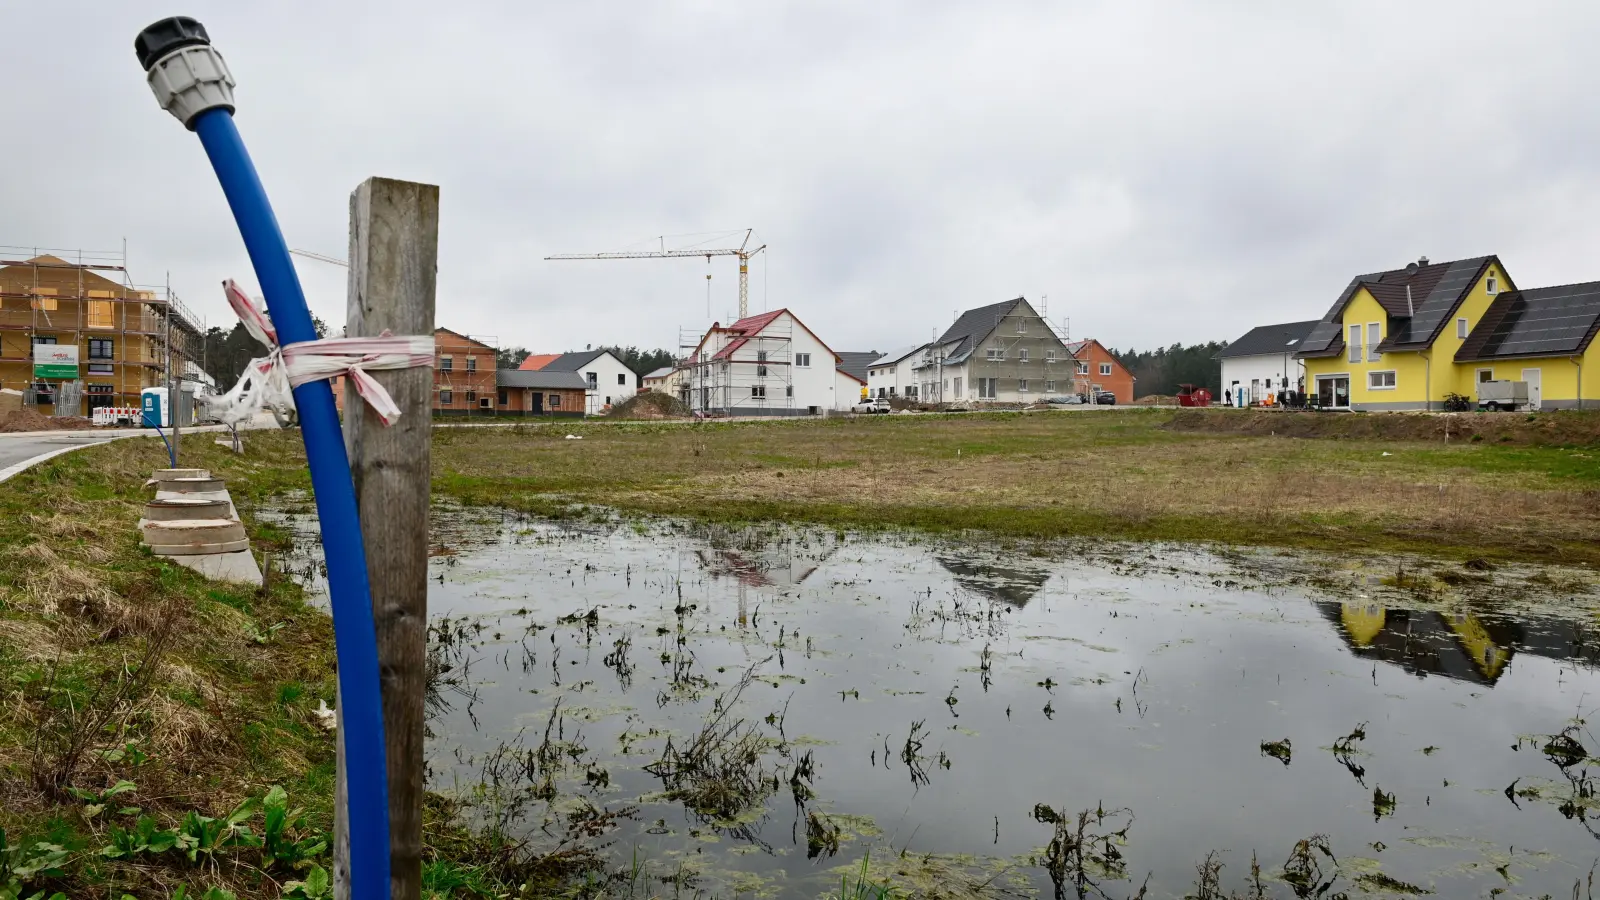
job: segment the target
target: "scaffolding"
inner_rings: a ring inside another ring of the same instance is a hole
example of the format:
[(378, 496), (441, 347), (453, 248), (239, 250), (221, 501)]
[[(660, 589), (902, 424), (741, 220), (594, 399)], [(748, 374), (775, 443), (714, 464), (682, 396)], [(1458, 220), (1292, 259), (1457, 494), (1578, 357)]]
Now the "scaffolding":
[[(0, 245), (0, 388), (21, 390), (29, 404), (55, 407), (75, 392), (60, 387), (76, 382), (82, 384), (83, 415), (107, 406), (138, 406), (144, 387), (167, 386), (178, 397), (184, 381), (198, 380), (187, 374), (204, 355), (204, 336), (200, 320), (184, 306), (168, 284), (157, 286), (138, 285), (129, 277), (125, 251), (86, 251)], [(42, 344), (72, 345), (78, 348), (79, 378), (51, 380), (34, 377), (34, 346)]]
[(959, 339), (941, 345), (937, 340), (925, 346), (912, 367), (916, 393), (911, 399), (932, 403), (971, 400), (982, 402), (1023, 402), (1044, 400), (1076, 390), (1077, 363), (1054, 324), (1023, 302), (994, 317), (986, 335), (974, 335), (970, 345), (963, 348)]
[[(680, 351), (686, 351), (680, 365), (679, 398), (697, 414), (712, 416), (780, 416), (818, 414), (824, 411), (812, 406), (797, 406), (794, 382), (793, 317), (768, 314), (737, 322), (725, 329), (714, 325), (701, 336), (688, 329), (680, 329)], [(753, 323), (747, 328), (740, 328), (744, 322)]]

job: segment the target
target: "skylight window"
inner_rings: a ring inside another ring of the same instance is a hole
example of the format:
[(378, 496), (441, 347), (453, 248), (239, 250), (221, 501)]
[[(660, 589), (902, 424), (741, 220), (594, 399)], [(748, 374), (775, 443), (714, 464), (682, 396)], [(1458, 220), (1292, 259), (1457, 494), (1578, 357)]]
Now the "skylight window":
[(1298, 343), (1300, 339), (1292, 339), (1287, 342), (1287, 346), (1292, 346)]

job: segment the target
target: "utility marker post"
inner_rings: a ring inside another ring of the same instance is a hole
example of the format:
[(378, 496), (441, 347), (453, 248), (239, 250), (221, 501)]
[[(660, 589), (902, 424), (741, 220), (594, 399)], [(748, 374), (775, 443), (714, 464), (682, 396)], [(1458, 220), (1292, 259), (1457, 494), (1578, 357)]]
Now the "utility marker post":
[[(343, 424), (366, 551), (376, 631), (386, 739), (391, 835), (391, 895), (394, 900), (418, 900), (421, 887), (424, 714), (431, 425), (432, 367), (372, 372), (402, 410), (399, 420), (388, 428), (359, 396), (349, 378), (344, 387)], [(347, 337), (376, 337), (386, 330), (397, 335), (430, 335), (434, 331), (439, 191), (438, 186), (371, 177), (351, 194)], [(339, 727), (336, 810), (335, 897), (349, 898), (346, 772), (342, 720)]]

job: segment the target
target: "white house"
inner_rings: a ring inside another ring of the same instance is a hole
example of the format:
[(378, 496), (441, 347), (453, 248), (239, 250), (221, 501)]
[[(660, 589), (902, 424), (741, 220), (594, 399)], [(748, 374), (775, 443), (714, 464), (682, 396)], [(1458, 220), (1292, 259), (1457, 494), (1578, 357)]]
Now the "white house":
[(860, 399), (866, 392), (869, 366), (882, 355), (876, 351), (837, 351), (838, 358), (835, 397), (835, 409), (847, 409)]
[(641, 377), (641, 389), (645, 390), (676, 395), (679, 369), (672, 366), (666, 366), (653, 371)]
[(737, 416), (821, 415), (831, 410), (847, 409), (859, 397), (859, 384), (851, 378), (840, 379), (841, 358), (786, 308), (738, 320), (726, 327), (714, 323), (697, 345), (684, 367), (679, 393), (696, 412)]
[(556, 372), (579, 372), (587, 382), (587, 414), (594, 415), (602, 413), (606, 408), (632, 398), (638, 390), (638, 376), (610, 351), (602, 350), (564, 353), (538, 367), (537, 371)]
[(1284, 390), (1303, 390), (1304, 363), (1293, 356), (1318, 322), (1314, 320), (1255, 327), (1213, 357), (1221, 362), (1221, 383), (1225, 397), (1216, 398), (1226, 403), (1247, 405), (1264, 401), (1268, 393), (1276, 394)]
[(1052, 328), (1024, 298), (1018, 298), (966, 311), (936, 340), (917, 349), (900, 364), (910, 363), (910, 383), (902, 389), (923, 402), (1034, 402), (1073, 392), (1073, 375), (1077, 362)]
[(875, 398), (915, 398), (915, 392), (912, 387), (915, 383), (912, 371), (915, 355), (928, 345), (912, 345), (881, 356), (868, 367), (867, 384), (871, 396)]

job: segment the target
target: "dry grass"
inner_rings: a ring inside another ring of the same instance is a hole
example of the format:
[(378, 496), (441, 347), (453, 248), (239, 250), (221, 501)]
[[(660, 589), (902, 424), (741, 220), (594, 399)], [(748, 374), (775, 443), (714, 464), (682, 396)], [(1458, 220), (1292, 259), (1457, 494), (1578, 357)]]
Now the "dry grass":
[[(435, 438), (435, 489), (464, 499), (554, 513), (570, 503), (602, 504), (643, 512), (720, 519), (794, 519), (850, 526), (901, 525), (946, 529), (971, 528), (1031, 537), (1092, 536), (1324, 546), (1336, 540), (1342, 549), (1412, 550), (1597, 560), (1600, 524), (1600, 466), (1591, 465), (1587, 449), (1357, 437), (1323, 440), (1248, 434), (1215, 435), (1167, 428), (1172, 411), (1128, 410), (707, 425), (579, 426), (447, 431)], [(566, 433), (582, 434), (584, 441), (564, 441)]]

